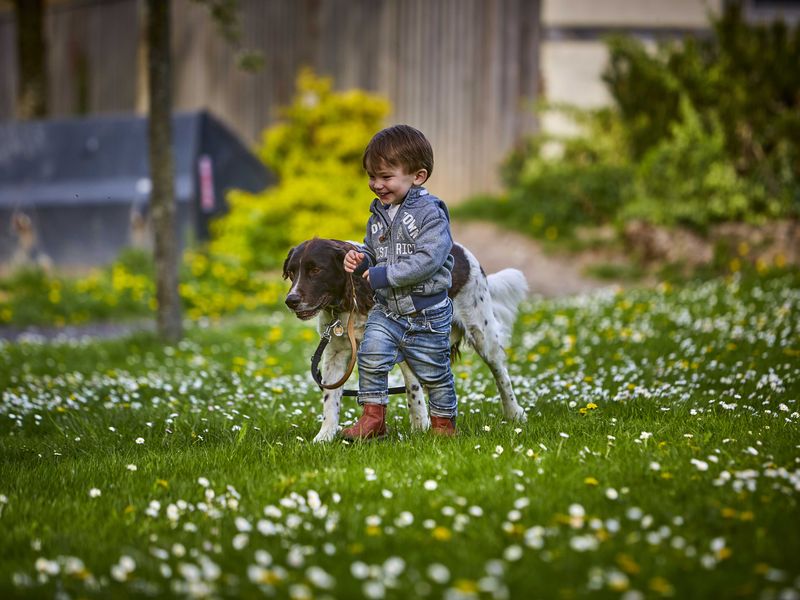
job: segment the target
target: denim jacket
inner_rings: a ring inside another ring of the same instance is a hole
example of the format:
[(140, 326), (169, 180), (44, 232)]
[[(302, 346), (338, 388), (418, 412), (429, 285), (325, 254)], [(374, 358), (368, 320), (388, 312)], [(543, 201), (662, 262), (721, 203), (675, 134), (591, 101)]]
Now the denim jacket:
[(453, 244), (449, 223), (449, 212), (442, 201), (428, 192), (424, 187), (414, 186), (409, 191), (391, 222), (382, 203), (376, 197), (370, 207), (371, 216), (367, 224), (364, 250), (371, 266), (369, 270), (370, 284), (375, 291), (376, 300), (396, 314), (407, 315), (427, 308), (444, 300), (451, 285), (454, 260), (450, 252)]

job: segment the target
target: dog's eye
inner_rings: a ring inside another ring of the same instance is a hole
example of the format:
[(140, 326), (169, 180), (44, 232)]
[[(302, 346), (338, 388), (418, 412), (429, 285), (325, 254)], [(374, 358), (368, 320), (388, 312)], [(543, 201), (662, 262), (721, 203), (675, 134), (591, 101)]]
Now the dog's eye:
[(313, 266), (308, 269), (308, 273), (311, 277), (312, 276), (316, 275), (321, 272), (321, 268), (314, 266)]

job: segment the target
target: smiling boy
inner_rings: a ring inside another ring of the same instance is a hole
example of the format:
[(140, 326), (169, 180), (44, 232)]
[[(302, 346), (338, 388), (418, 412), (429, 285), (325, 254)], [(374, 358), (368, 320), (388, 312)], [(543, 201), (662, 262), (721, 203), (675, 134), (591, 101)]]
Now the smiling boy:
[(358, 402), (365, 409), (357, 423), (341, 432), (344, 438), (354, 440), (386, 436), (385, 414), (388, 403), (388, 374), (394, 364), (405, 360), (427, 390), (433, 433), (454, 435), (457, 404), (453, 377), (450, 367), (450, 335), (453, 307), (447, 293), (452, 281), (451, 273), (454, 260), (450, 252), (452, 245), (448, 211), (444, 203), (422, 187), (433, 171), (433, 152), (430, 144), (421, 132), (407, 125), (398, 125), (380, 131), (372, 139), (364, 152), (363, 165), (369, 177), (369, 187), (376, 196), (371, 205), (363, 252), (352, 250), (345, 256), (344, 267), (347, 272), (362, 272), (375, 292), (376, 303), (369, 314), (364, 337), (358, 350), (359, 382)]

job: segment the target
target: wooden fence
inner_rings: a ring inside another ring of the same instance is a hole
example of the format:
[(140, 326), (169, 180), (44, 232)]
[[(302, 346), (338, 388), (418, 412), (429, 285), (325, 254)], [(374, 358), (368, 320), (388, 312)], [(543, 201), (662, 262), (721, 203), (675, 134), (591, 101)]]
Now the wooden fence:
[[(532, 108), (539, 86), (540, 0), (240, 0), (241, 46), (262, 52), (266, 62), (261, 70), (251, 73), (235, 68), (235, 51), (222, 37), (204, 7), (188, 0), (173, 0), (174, 103), (177, 110), (208, 108), (251, 144), (258, 140), (262, 129), (276, 120), (279, 108), (291, 102), (297, 70), (309, 64), (317, 73), (332, 76), (337, 89), (362, 88), (387, 96), (394, 107), (389, 123), (406, 122), (423, 130), (434, 146), (437, 167), (429, 187), (448, 202), (456, 202), (469, 195), (498, 189), (498, 165), (515, 143), (536, 127)], [(53, 116), (141, 110), (138, 59), (142, 0), (62, 0), (50, 2), (46, 21), (49, 64), (50, 106)], [(17, 83), (12, 14), (0, 12), (0, 118), (12, 118)]]

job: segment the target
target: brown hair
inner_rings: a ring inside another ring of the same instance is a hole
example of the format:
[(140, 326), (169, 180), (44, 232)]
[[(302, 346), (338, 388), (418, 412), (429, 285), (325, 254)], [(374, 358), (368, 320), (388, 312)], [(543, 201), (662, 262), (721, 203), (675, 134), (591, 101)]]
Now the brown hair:
[(367, 146), (363, 155), (362, 164), (365, 170), (374, 172), (383, 164), (393, 167), (402, 167), (406, 173), (414, 173), (422, 169), (426, 169), (429, 178), (433, 172), (433, 151), (431, 145), (422, 132), (408, 125), (396, 125), (380, 131), (373, 137)]

